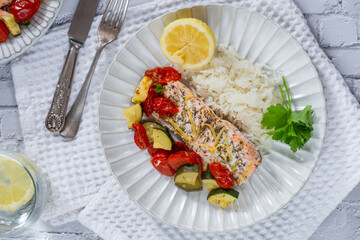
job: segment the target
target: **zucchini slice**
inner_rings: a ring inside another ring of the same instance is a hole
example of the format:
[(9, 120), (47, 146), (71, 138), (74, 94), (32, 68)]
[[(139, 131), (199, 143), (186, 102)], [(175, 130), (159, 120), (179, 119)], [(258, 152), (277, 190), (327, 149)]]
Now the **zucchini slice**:
[(140, 105), (141, 104), (136, 104), (132, 106), (123, 110), (123, 115), (124, 113), (127, 122), (128, 128), (131, 129), (133, 123), (139, 123), (142, 117), (142, 109)]
[(227, 206), (238, 198), (239, 192), (233, 189), (225, 189), (217, 188), (219, 189), (215, 189), (210, 192), (207, 197), (207, 200), (213, 203), (217, 204), (223, 209), (225, 209)]
[(167, 131), (167, 130), (162, 127), (163, 128), (153, 128), (153, 139), (154, 143), (153, 147), (156, 148), (158, 148), (166, 150), (172, 150), (173, 146), (173, 142), (172, 138), (168, 132)]
[(145, 128), (149, 143), (152, 143), (154, 141), (153, 134), (153, 130), (154, 128), (159, 129), (164, 129), (162, 130), (166, 131), (166, 129), (160, 125), (154, 122), (146, 122), (142, 124), (144, 128)]
[(150, 77), (144, 76), (141, 80), (137, 87), (134, 95), (132, 99), (132, 102), (135, 103), (140, 103), (144, 101), (147, 97), (148, 96), (148, 92), (153, 82), (153, 81)]
[(186, 164), (178, 169), (175, 175), (175, 184), (185, 191), (189, 191), (202, 190), (202, 186), (200, 182), (199, 175), (200, 166), (196, 164)]
[(205, 171), (204, 173), (203, 171), (201, 175), (202, 181), (208, 190), (209, 192), (215, 189), (220, 188), (220, 187), (217, 183), (215, 179), (215, 178), (210, 171)]

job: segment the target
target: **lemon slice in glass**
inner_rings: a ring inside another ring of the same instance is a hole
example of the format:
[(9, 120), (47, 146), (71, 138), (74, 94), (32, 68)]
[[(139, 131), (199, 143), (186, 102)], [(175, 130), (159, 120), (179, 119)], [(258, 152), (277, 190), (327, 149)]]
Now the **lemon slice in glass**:
[(193, 18), (183, 18), (172, 22), (165, 27), (160, 41), (160, 45), (162, 53), (170, 62), (180, 65), (185, 69), (197, 69), (209, 63), (213, 56), (215, 51), (215, 37), (210, 27), (200, 20)]
[(0, 210), (5, 211), (12, 211), (16, 210), (25, 204), (30, 201), (34, 194), (34, 187), (33, 182), (28, 172), (24, 168), (23, 166), (16, 162), (7, 158), (0, 157)]

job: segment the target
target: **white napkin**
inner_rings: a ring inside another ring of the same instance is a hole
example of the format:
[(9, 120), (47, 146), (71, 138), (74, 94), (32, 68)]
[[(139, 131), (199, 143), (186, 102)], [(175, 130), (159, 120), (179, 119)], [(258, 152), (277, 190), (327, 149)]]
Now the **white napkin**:
[[(320, 49), (309, 29), (300, 11), (291, 0), (244, 0), (240, 2), (228, 0), (216, 1), (218, 3), (226, 3), (250, 8), (263, 14), (279, 23), (293, 35), (303, 46), (316, 66), (323, 84), (327, 102), (328, 119), (327, 132), (323, 153), (316, 169), (309, 181), (291, 203), (271, 217), (249, 228), (229, 234), (196, 234), (170, 227), (152, 218), (137, 207), (111, 178), (94, 198), (94, 195), (111, 175), (101, 148), (97, 124), (98, 104), (100, 85), (104, 78), (106, 71), (121, 45), (142, 26), (157, 17), (180, 8), (209, 3), (215, 1), (185, 0), (162, 0), (150, 4), (129, 8), (125, 23), (118, 39), (106, 48), (98, 64), (89, 93), (81, 126), (76, 140), (68, 142), (47, 131), (44, 126), (44, 120), (50, 105), (55, 87), (68, 47), (67, 31), (69, 24), (54, 28), (46, 35), (22, 57), (12, 64), (12, 70), (16, 95), (27, 155), (33, 159), (49, 180), (50, 199), (42, 219), (53, 219), (53, 224), (71, 221), (79, 210), (91, 200), (90, 204), (81, 213), (78, 218), (84, 224), (106, 239), (137, 238), (163, 239), (172, 238), (182, 239), (191, 237), (202, 238), (213, 238), (217, 236), (239, 239), (241, 235), (245, 238), (276, 238), (301, 239), (309, 236), (323, 220), (360, 180), (358, 153), (360, 140), (358, 136), (360, 111), (358, 103), (349, 91), (343, 79)], [(93, 24), (86, 43), (79, 56), (70, 104), (76, 95), (88, 70), (95, 52), (97, 40), (96, 34), (99, 18)]]

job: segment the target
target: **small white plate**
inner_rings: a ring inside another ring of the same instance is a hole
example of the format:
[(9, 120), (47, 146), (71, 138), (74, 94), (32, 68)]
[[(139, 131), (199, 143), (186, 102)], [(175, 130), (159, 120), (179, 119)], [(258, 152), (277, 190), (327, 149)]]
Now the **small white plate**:
[[(151, 22), (140, 30), (125, 45), (114, 60), (105, 79), (100, 97), (99, 116), (99, 125), (102, 143), (106, 157), (121, 186), (138, 205), (153, 216), (173, 226), (193, 231), (208, 232), (220, 232), (238, 229), (251, 225), (271, 215), (280, 209), (293, 198), (306, 182), (317, 163), (324, 140), (326, 120), (325, 100), (322, 87), (316, 71), (308, 56), (296, 40), (276, 23), (257, 13), (247, 9), (228, 6), (210, 5), (195, 7), (168, 14)], [(146, 70), (159, 66), (165, 66), (170, 64), (161, 54), (159, 42), (163, 29), (170, 22), (181, 17), (195, 17), (207, 23), (213, 31), (219, 44), (226, 44), (234, 46), (240, 56), (250, 61), (269, 65), (285, 75), (296, 110), (301, 110), (307, 105), (311, 105), (315, 111), (314, 128), (311, 139), (303, 148), (294, 154), (286, 144), (274, 142), (269, 154), (263, 157), (263, 162), (248, 183), (236, 188), (240, 193), (237, 201), (238, 209), (234, 205), (223, 210), (207, 201), (207, 191), (187, 193), (177, 188), (172, 179), (157, 172), (149, 162), (150, 157), (146, 150), (139, 150), (133, 140), (133, 132), (128, 129), (122, 110), (131, 105), (131, 98), (138, 83)]]
[(0, 64), (3, 64), (15, 58), (20, 55), (24, 52), (42, 36), (48, 29), (52, 24), (56, 17), (62, 4), (62, 0), (45, 0), (41, 2), (39, 9), (36, 14), (32, 17), (30, 25), (25, 26), (21, 24), (21, 33), (17, 36), (13, 36), (9, 33), (9, 37), (4, 43), (0, 43)]

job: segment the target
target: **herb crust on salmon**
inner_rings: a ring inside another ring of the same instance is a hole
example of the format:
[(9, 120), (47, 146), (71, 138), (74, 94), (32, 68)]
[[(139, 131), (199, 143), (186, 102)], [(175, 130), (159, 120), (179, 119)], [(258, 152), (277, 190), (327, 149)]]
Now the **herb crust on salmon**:
[(161, 117), (158, 113), (154, 112), (152, 114), (156, 121), (162, 124), (179, 135), (190, 149), (200, 155), (203, 162), (210, 164), (216, 162), (221, 163), (229, 169), (237, 185), (247, 182), (249, 178), (256, 170), (261, 163), (261, 156), (254, 144), (245, 137), (238, 128), (228, 121), (221, 119), (199, 98), (187, 87), (182, 83), (177, 81), (168, 83), (164, 88), (164, 97), (171, 99), (177, 105), (179, 112), (169, 117)]

